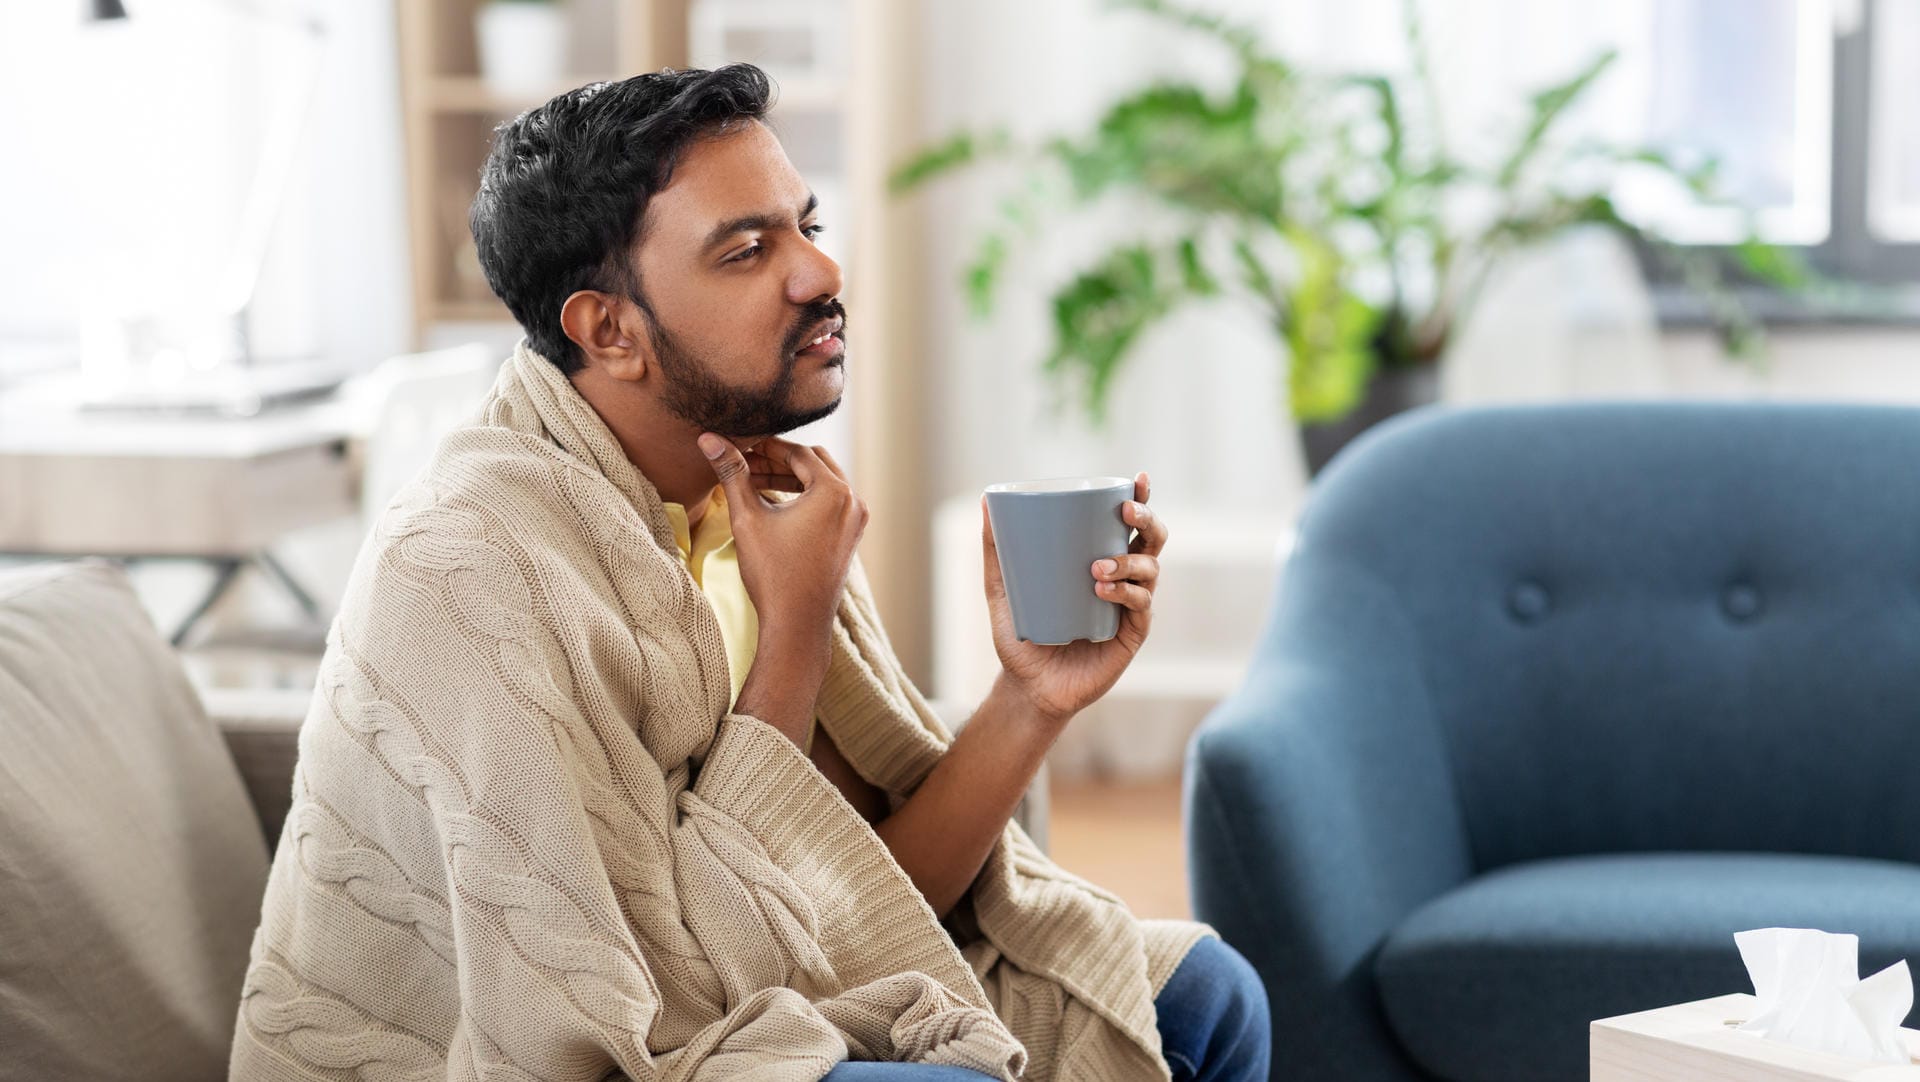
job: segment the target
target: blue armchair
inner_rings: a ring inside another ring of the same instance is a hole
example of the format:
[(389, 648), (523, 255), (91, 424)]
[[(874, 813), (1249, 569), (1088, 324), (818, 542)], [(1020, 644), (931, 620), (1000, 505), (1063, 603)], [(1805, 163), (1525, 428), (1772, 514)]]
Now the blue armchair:
[(1585, 1079), (1589, 1020), (1749, 988), (1731, 933), (1780, 924), (1859, 933), (1863, 973), (1920, 953), (1920, 409), (1839, 405), (1616, 403), (1414, 412), (1371, 431), (1331, 465), (1314, 489), (1246, 683), (1210, 715), (1190, 745), (1185, 805), (1195, 911), (1249, 958), (1268, 984), (1276, 1078), (1485, 1082)]

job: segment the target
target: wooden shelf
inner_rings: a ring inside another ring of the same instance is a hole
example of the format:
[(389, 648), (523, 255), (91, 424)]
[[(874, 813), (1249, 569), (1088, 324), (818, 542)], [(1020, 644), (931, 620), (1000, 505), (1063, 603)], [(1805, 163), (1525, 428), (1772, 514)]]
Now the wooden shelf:
[(428, 322), (513, 322), (513, 317), (504, 304), (496, 299), (449, 299), (436, 302), (431, 312), (427, 314)]
[[(540, 104), (564, 92), (593, 82), (626, 78), (624, 75), (600, 74), (571, 77), (539, 91), (503, 93), (489, 86), (483, 77), (450, 75), (433, 77), (422, 86), (423, 108), (439, 112), (514, 115)], [(794, 81), (779, 83), (775, 111), (836, 111), (846, 108), (844, 88), (830, 82)]]
[(846, 96), (843, 86), (829, 82), (793, 80), (778, 83), (774, 109), (776, 113), (784, 111), (840, 111), (846, 107)]
[(596, 72), (636, 72), (686, 66), (689, 0), (599, 0), (589, 5), (570, 5), (569, 18), (579, 20), (570, 33), (589, 36), (598, 50), (577, 60), (588, 73), (570, 76), (556, 85), (522, 93), (502, 93), (484, 79), (474, 22), (481, 0), (401, 0), (395, 6), (409, 186), (409, 237), (413, 267), (414, 335), (417, 346), (427, 341), (431, 325), (444, 322), (511, 322), (511, 313), (479, 284), (466, 219), (492, 129), (501, 122), (570, 89), (613, 76)]
[(541, 104), (566, 91), (594, 82), (616, 77), (603, 75), (585, 75), (570, 78), (539, 91), (506, 94), (493, 89), (480, 76), (439, 76), (428, 80), (422, 88), (424, 108), (437, 112), (468, 113), (509, 116), (514, 115)]

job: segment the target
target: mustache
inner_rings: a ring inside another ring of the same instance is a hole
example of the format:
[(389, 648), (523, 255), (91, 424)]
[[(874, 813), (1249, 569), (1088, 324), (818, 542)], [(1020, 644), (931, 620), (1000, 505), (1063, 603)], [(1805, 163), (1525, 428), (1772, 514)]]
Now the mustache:
[(840, 336), (844, 342), (846, 315), (844, 305), (837, 299), (806, 304), (796, 318), (796, 323), (782, 344), (782, 356), (790, 361), (794, 355), (813, 335), (814, 330), (824, 321), (838, 317), (842, 322)]

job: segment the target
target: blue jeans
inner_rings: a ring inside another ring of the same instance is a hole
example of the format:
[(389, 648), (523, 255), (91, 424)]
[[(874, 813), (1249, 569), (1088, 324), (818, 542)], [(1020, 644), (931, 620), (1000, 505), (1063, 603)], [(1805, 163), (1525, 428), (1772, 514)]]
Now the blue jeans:
[[(1261, 1082), (1268, 1077), (1271, 1053), (1268, 1005), (1264, 988), (1252, 967), (1237, 951), (1211, 936), (1196, 942), (1154, 1001), (1164, 1054), (1176, 1082)], [(871, 1062), (844, 1062), (825, 1075), (825, 1082), (978, 1082), (986, 1076), (957, 1067)]]

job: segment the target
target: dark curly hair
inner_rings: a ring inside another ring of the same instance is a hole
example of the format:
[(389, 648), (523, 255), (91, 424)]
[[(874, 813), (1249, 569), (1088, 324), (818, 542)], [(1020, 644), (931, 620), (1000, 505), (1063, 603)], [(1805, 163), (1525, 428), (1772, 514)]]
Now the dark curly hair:
[(486, 280), (524, 329), (530, 347), (570, 375), (584, 367), (585, 355), (563, 331), (560, 318), (564, 300), (579, 290), (618, 292), (640, 300), (640, 284), (626, 259), (650, 197), (668, 183), (679, 155), (696, 140), (766, 116), (773, 90), (766, 75), (754, 65), (738, 63), (712, 70), (669, 70), (587, 85), (558, 96), (497, 127), (468, 220)]

